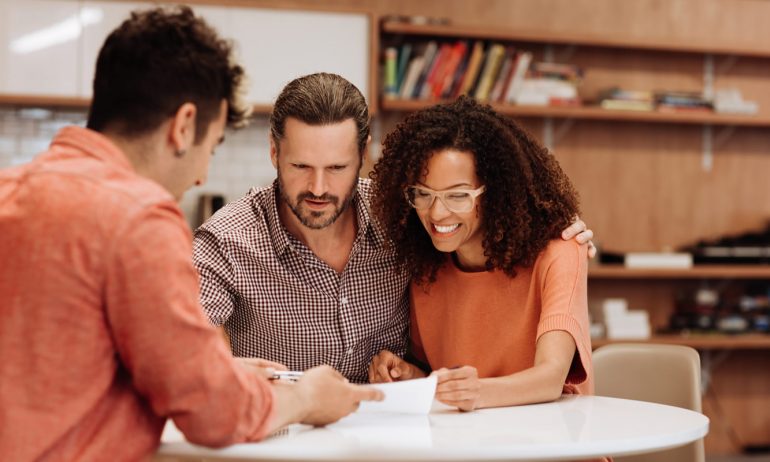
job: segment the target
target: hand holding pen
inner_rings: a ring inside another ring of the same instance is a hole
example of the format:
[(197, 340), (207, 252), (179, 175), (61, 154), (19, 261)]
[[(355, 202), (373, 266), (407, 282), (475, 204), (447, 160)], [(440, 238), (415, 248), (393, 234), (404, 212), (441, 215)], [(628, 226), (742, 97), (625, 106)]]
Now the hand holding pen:
[(270, 380), (278, 372), (283, 372), (288, 371), (288, 368), (283, 364), (259, 358), (248, 358), (236, 357), (235, 359), (237, 363), (251, 372)]

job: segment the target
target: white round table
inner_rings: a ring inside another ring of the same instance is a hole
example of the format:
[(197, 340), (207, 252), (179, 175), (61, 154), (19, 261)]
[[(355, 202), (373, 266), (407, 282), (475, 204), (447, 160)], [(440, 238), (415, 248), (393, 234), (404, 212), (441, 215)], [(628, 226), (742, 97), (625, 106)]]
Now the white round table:
[(444, 461), (522, 461), (568, 460), (627, 455), (658, 451), (684, 445), (704, 437), (708, 431), (709, 419), (702, 414), (680, 408), (645, 402), (603, 397), (566, 395), (552, 403), (479, 410), (465, 414), (435, 402), (430, 415), (355, 413), (336, 423), (322, 428), (294, 424), (260, 443), (240, 444), (216, 450), (189, 444), (171, 423), (167, 424), (158, 453), (159, 458), (203, 458), (211, 460), (305, 461), (433, 462)]

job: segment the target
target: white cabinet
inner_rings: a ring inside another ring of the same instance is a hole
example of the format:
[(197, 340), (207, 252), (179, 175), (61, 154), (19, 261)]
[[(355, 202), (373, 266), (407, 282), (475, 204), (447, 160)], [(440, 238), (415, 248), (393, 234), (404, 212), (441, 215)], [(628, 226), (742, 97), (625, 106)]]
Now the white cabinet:
[(369, 83), (369, 16), (361, 13), (336, 13), (243, 8), (231, 8), (231, 28), (226, 32), (237, 42), (240, 59), (250, 78), (248, 100), (255, 103), (266, 104), (272, 103), (284, 85), (298, 76), (322, 71), (340, 74), (357, 86), (368, 99)]
[(138, 2), (133, 3), (100, 1), (82, 1), (81, 6), (81, 16), (90, 17), (98, 20), (84, 23), (82, 37), (79, 44), (79, 66), (77, 72), (78, 86), (76, 96), (90, 99), (92, 95), (92, 82), (95, 70), (96, 59), (99, 51), (108, 35), (113, 30), (129, 17), (130, 12), (147, 6), (147, 4)]
[[(337, 73), (354, 83), (368, 99), (369, 89), (370, 16), (363, 13), (338, 13), (196, 5), (193, 10), (203, 17), (225, 38), (234, 41), (237, 54), (249, 77), (248, 101), (258, 104), (271, 104), (284, 85), (298, 76), (321, 71)], [(108, 34), (128, 17), (132, 10), (152, 7), (153, 3), (82, 0), (42, 0), (8, 1), (0, 0), (0, 94), (14, 94), (90, 98), (97, 54)]]
[(77, 94), (78, 42), (80, 37), (82, 21), (78, 1), (44, 0), (26, 0), (24, 1), (0, 1), (0, 93), (31, 95), (73, 96)]

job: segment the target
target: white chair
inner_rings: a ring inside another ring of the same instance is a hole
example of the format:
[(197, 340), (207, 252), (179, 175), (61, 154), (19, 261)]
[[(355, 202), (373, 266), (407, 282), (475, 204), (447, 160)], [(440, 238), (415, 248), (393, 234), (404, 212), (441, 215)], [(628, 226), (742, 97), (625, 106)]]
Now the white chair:
[[(593, 352), (593, 360), (596, 395), (652, 402), (680, 407), (701, 412), (700, 373), (700, 359), (696, 350), (687, 346), (652, 344), (618, 343), (600, 347)], [(703, 439), (682, 447), (643, 455), (613, 458), (617, 462), (705, 462)]]

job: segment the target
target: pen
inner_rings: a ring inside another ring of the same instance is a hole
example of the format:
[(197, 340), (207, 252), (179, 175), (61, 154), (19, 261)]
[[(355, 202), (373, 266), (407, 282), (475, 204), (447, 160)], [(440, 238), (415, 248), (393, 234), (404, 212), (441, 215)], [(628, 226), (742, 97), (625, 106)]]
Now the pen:
[(271, 375), (270, 380), (287, 380), (295, 382), (299, 380), (299, 378), (303, 376), (303, 372), (299, 371), (274, 371), (272, 377)]

